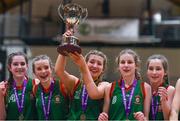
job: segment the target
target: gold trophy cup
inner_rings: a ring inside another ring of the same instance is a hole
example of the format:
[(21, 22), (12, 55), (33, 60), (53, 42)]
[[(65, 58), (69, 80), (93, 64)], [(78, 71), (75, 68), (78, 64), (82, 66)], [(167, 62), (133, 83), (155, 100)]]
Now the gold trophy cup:
[[(75, 3), (70, 3), (65, 5), (61, 4), (59, 5), (58, 9), (58, 13), (59, 15), (66, 25), (66, 28), (68, 28), (68, 30), (73, 30), (72, 33), (74, 33), (74, 27), (78, 25), (79, 25), (79, 23), (86, 19), (88, 15), (88, 12), (86, 8), (83, 8), (79, 5)], [(66, 56), (67, 54), (65, 53), (72, 53), (76, 52), (81, 53), (81, 51), (82, 51), (80, 46), (79, 45), (79, 39), (73, 35), (72, 36), (64, 37), (63, 37), (60, 45), (58, 46), (57, 51), (61, 54)]]

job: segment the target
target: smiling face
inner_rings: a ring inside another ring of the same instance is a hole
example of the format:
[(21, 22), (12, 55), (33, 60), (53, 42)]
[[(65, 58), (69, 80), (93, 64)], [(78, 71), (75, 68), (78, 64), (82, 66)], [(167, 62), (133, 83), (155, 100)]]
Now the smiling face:
[(23, 79), (25, 76), (27, 72), (28, 66), (26, 62), (25, 57), (21, 55), (17, 55), (13, 57), (12, 58), (12, 62), (11, 62), (9, 66), (8, 64), (9, 71), (12, 73), (15, 80)]
[(93, 80), (97, 80), (103, 72), (104, 70), (104, 58), (98, 55), (92, 54), (89, 56), (89, 60), (87, 62), (88, 67), (92, 76)]
[(166, 73), (163, 66), (162, 61), (159, 59), (151, 59), (149, 62), (147, 73), (147, 76), (150, 81), (150, 83), (152, 83), (160, 85), (164, 80), (165, 79), (163, 79), (166, 74)]
[(121, 74), (122, 78), (131, 77), (135, 76), (135, 72), (136, 66), (134, 58), (131, 54), (125, 53), (126, 54), (122, 54), (119, 59), (119, 70)]
[(51, 81), (52, 70), (48, 59), (41, 59), (34, 62), (34, 73), (36, 78), (40, 80), (41, 83), (45, 83)]

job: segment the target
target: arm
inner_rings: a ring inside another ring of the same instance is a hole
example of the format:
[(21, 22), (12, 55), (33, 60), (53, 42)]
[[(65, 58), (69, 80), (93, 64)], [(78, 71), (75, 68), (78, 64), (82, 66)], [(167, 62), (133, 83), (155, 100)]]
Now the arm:
[(151, 92), (151, 88), (149, 84), (145, 83), (144, 84), (145, 92), (146, 96), (144, 102), (144, 115), (146, 120), (150, 119), (149, 118), (150, 107), (152, 95)]
[(68, 55), (70, 56), (70, 57), (79, 68), (82, 74), (82, 78), (88, 92), (88, 96), (89, 95), (91, 99), (100, 99), (104, 97), (104, 93), (105, 87), (110, 83), (106, 82), (103, 82), (99, 83), (99, 84), (97, 87), (92, 77), (88, 67), (83, 56), (80, 54), (76, 53), (72, 53)]
[(165, 120), (169, 120), (169, 117), (171, 108), (172, 100), (174, 96), (174, 89), (175, 91), (174, 87), (170, 86), (169, 85), (168, 89), (167, 89), (163, 87), (159, 87), (158, 91), (160, 95), (161, 99), (161, 105), (163, 113), (164, 118)]
[(108, 117), (110, 102), (110, 92), (112, 84), (112, 83), (108, 85), (105, 90), (105, 95), (104, 99), (103, 112), (99, 115), (98, 120), (99, 121), (107, 121), (109, 117)]
[(170, 116), (170, 120), (178, 120), (178, 116), (180, 107), (180, 103), (179, 98), (180, 100), (180, 93), (179, 95), (180, 91), (180, 79), (179, 79), (176, 84), (175, 90), (175, 94), (172, 102), (172, 106)]
[(104, 112), (108, 114), (109, 113), (110, 101), (111, 101), (110, 92), (112, 84), (113, 83), (109, 84), (108, 85), (105, 90), (105, 95), (104, 99), (103, 112)]
[(0, 84), (0, 120), (5, 120), (6, 118), (6, 114), (5, 103), (4, 98), (6, 91), (6, 86), (5, 86), (7, 82), (2, 81)]
[(1, 97), (0, 102), (0, 120), (5, 120), (6, 116), (5, 104), (4, 100), (4, 96), (1, 96), (0, 99)]
[(68, 92), (71, 93), (73, 90), (73, 88), (78, 81), (78, 78), (72, 75), (71, 75), (67, 72), (65, 70), (66, 61), (66, 57), (62, 55), (59, 54), (55, 64), (55, 73), (56, 73), (58, 77), (60, 77), (61, 80), (64, 84)]

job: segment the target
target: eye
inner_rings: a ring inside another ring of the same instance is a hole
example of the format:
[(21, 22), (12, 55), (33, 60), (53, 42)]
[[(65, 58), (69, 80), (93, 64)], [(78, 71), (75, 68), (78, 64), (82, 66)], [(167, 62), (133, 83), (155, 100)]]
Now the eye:
[(121, 64), (125, 64), (125, 61), (123, 60), (120, 61)]
[(90, 60), (89, 63), (94, 64), (96, 62), (94, 60)]
[(154, 68), (150, 66), (148, 69), (149, 70), (151, 70), (151, 72)]
[(24, 62), (19, 63), (22, 65), (20, 66), (25, 66), (27, 64)]
[(45, 66), (44, 69), (47, 70), (49, 69), (49, 66)]
[(43, 69), (41, 67), (37, 67), (37, 70), (40, 71)]
[(157, 72), (158, 71), (162, 70), (162, 68), (160, 67), (156, 67)]
[(12, 63), (13, 66), (18, 66), (18, 63)]
[(129, 59), (127, 63), (129, 64), (133, 64), (134, 62), (130, 60)]

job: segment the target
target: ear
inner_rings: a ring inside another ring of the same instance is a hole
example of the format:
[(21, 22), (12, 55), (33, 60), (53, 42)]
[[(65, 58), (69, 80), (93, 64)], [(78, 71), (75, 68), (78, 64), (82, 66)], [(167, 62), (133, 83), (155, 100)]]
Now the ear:
[(8, 64), (7, 69), (8, 67), (8, 71), (11, 71), (11, 68)]

